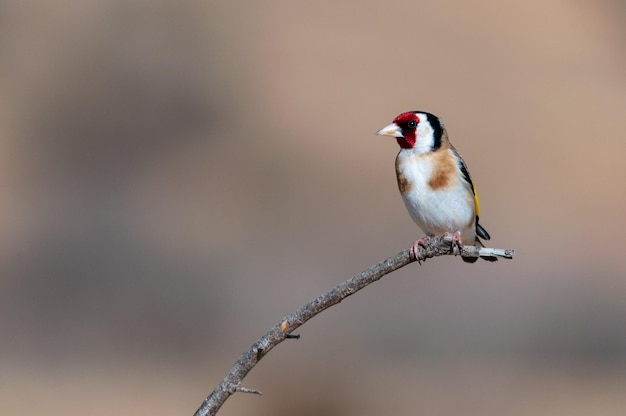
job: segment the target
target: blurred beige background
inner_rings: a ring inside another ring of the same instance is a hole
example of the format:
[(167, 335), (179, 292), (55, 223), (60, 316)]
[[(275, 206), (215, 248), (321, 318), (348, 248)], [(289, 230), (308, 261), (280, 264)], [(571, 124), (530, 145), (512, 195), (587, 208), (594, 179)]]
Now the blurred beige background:
[(139, 1), (2, 2), (0, 15), (0, 414), (39, 413), (54, 415), (191, 415), (245, 349), (284, 315), (353, 274), (405, 248), (422, 235), (406, 213), (396, 188), (393, 165), (397, 143), (373, 134), (402, 111), (420, 109), (440, 115), (469, 166), (481, 196), (483, 224), (492, 235), (491, 246), (517, 249), (516, 260), (468, 265), (455, 258), (441, 258), (400, 270), (301, 327), (302, 340), (281, 344), (246, 378), (246, 385), (264, 391), (264, 396), (236, 395), (227, 402), (220, 415), (374, 415), (385, 414), (464, 415), (623, 415), (626, 411), (626, 221), (625, 114), (626, 104), (626, 6), (620, 1), (439, 2)]

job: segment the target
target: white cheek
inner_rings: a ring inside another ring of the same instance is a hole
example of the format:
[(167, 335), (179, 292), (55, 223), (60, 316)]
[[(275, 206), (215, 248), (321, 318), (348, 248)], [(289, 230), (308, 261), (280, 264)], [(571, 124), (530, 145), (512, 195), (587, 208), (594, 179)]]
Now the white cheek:
[(433, 139), (434, 131), (432, 127), (429, 123), (423, 122), (418, 125), (416, 132), (416, 142), (414, 147), (418, 154), (422, 154), (431, 151), (433, 146)]

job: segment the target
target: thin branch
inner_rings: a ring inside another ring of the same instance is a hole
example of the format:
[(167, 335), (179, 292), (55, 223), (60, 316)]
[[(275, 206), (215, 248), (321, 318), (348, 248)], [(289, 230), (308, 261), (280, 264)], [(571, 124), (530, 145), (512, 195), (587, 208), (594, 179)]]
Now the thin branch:
[(235, 390), (237, 392), (248, 393), (253, 394), (262, 395), (262, 391), (261, 393), (259, 390), (248, 388), (241, 386), (237, 386)]
[(433, 238), (426, 242), (425, 247), (419, 246), (419, 255), (415, 257), (410, 254), (410, 250), (405, 250), (359, 273), (309, 302), (284, 318), (267, 332), (252, 345), (250, 349), (242, 354), (224, 378), (196, 411), (194, 416), (215, 416), (223, 404), (233, 393), (252, 390), (241, 387), (241, 382), (251, 369), (273, 348), (288, 337), (293, 331), (318, 314), (388, 274), (415, 261), (423, 261), (429, 258), (445, 255), (461, 255), (465, 257), (496, 256), (511, 259), (515, 251), (511, 249), (497, 249), (472, 246), (464, 246), (460, 253), (457, 247), (452, 248), (452, 238), (443, 236)]

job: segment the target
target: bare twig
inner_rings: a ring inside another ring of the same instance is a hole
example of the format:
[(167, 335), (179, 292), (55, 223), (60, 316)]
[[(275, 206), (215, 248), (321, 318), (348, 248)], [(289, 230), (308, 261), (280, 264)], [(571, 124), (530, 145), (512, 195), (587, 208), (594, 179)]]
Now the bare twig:
[(253, 394), (262, 395), (262, 391), (261, 393), (259, 390), (248, 388), (241, 386), (237, 386), (235, 389), (236, 392), (248, 393)]
[(456, 246), (453, 250), (451, 237), (433, 237), (424, 247), (420, 246), (417, 258), (411, 256), (409, 250), (405, 250), (359, 273), (309, 302), (284, 318), (267, 332), (252, 345), (250, 349), (242, 354), (224, 378), (196, 411), (194, 416), (216, 415), (218, 411), (226, 400), (235, 392), (259, 392), (254, 390), (241, 387), (241, 382), (251, 369), (274, 347), (288, 337), (290, 333), (321, 312), (388, 274), (415, 261), (423, 261), (429, 258), (445, 255), (461, 255), (465, 257), (496, 256), (511, 259), (515, 251), (511, 249), (497, 249), (472, 246), (464, 246), (460, 253)]

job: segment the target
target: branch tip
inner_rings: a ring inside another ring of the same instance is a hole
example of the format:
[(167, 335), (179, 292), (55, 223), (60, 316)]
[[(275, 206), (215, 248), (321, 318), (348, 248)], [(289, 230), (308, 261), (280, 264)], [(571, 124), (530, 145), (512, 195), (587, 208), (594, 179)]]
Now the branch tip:
[(512, 249), (489, 248), (480, 246), (466, 245), (461, 248), (454, 243), (454, 239), (450, 236), (445, 235), (431, 238), (423, 244), (416, 245), (412, 245), (409, 251), (409, 256), (411, 261), (416, 261), (420, 263), (430, 258), (445, 255), (452, 255), (456, 256), (460, 255), (464, 257), (499, 257), (508, 259), (512, 259), (516, 251)]
[(244, 387), (242, 386), (236, 386), (235, 389), (236, 392), (247, 393), (253, 394), (262, 395), (262, 392), (258, 390)]

